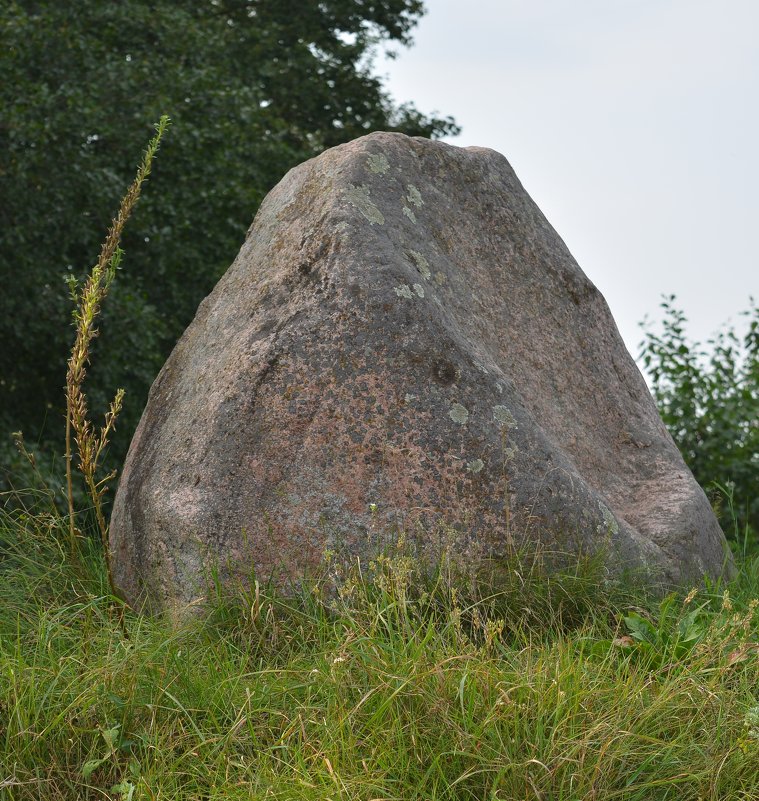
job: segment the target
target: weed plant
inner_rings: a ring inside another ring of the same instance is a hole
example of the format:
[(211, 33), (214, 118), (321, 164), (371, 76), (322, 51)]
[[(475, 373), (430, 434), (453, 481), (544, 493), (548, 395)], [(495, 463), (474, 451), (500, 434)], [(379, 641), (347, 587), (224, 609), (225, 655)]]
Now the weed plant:
[(68, 361), (66, 379), (66, 418), (65, 447), (66, 479), (69, 516), (69, 541), (72, 555), (76, 555), (77, 547), (72, 469), (73, 451), (72, 436), (75, 441), (79, 468), (83, 476), (91, 502), (101, 540), (110, 585), (113, 586), (108, 541), (108, 526), (103, 509), (103, 497), (115, 472), (99, 478), (98, 467), (122, 407), (124, 389), (118, 390), (106, 413), (103, 426), (96, 431), (89, 418), (88, 400), (83, 387), (90, 359), (90, 346), (98, 334), (97, 321), (104, 301), (121, 263), (123, 252), (119, 246), (124, 228), (138, 201), (144, 184), (150, 174), (153, 160), (169, 124), (169, 118), (164, 115), (156, 126), (156, 134), (148, 144), (135, 178), (122, 199), (119, 210), (102, 245), (98, 260), (81, 288), (73, 275), (68, 285), (74, 306), (73, 321), (76, 334)]
[[(0, 798), (5, 799), (362, 799), (549, 799), (559, 801), (622, 799), (626, 801), (755, 799), (759, 797), (759, 560), (743, 560), (738, 580), (656, 602), (623, 596), (579, 570), (552, 576), (548, 593), (539, 563), (505, 565), (500, 595), (464, 598), (441, 575), (422, 589), (415, 567), (400, 551), (346, 576), (338, 596), (315, 587), (287, 600), (257, 585), (249, 592), (216, 595), (204, 616), (177, 626), (125, 612), (121, 629), (102, 554), (93, 542), (76, 568), (68, 557), (66, 521), (32, 494), (0, 514)], [(566, 615), (567, 597), (580, 599)]]

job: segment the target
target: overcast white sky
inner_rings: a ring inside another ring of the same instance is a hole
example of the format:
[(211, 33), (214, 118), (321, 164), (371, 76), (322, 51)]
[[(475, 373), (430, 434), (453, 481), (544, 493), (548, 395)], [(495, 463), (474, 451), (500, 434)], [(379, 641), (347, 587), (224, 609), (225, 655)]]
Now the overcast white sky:
[(464, 130), (451, 144), (488, 146), (506, 155), (526, 188), (608, 302), (629, 349), (635, 354), (642, 335), (638, 324), (646, 314), (658, 320), (660, 295), (674, 293), (689, 318), (692, 338), (705, 340), (729, 318), (737, 323), (751, 296), (759, 298), (759, 0), (426, 0), (427, 11), (416, 30), (414, 47), (400, 50), (396, 61), (378, 60), (375, 66), (396, 101), (413, 101), (421, 111), (452, 114)]

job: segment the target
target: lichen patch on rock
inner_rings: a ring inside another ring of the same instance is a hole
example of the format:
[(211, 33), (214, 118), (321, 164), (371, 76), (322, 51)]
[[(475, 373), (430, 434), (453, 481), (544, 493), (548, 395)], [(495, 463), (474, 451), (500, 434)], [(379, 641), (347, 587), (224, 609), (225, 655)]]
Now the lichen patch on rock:
[(459, 403), (453, 403), (448, 413), (450, 418), (455, 422), (461, 424), (466, 424), (469, 418), (469, 412), (466, 407)]
[(419, 208), (424, 204), (421, 194), (417, 187), (412, 184), (407, 184), (407, 200), (411, 203)]
[(364, 185), (354, 186), (350, 185), (342, 192), (345, 199), (359, 210), (366, 220), (373, 224), (384, 224), (385, 218), (380, 210), (370, 198), (370, 191), (368, 187)]
[(512, 413), (506, 406), (500, 405), (493, 406), (493, 417), (496, 422), (511, 429), (519, 427)]
[(415, 250), (410, 250), (408, 251), (421, 275), (426, 279), (431, 279), (431, 273), (429, 263), (423, 254)]
[(367, 165), (370, 171), (375, 174), (385, 174), (390, 169), (390, 165), (384, 154), (378, 153), (380, 154), (372, 154), (367, 157)]

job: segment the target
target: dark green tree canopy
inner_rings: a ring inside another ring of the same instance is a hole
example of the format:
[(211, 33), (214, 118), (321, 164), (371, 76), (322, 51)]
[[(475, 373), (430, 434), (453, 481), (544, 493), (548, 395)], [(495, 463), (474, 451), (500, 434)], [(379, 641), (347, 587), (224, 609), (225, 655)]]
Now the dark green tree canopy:
[(379, 128), (432, 137), (455, 132), (453, 120), (427, 117), (411, 106), (394, 106), (371, 71), (371, 55), (381, 43), (409, 44), (410, 32), (424, 10), (419, 0), (132, 0), (109, 4), (95, 0), (27, 0), (5, 3), (0, 18), (0, 263), (5, 289), (0, 299), (0, 423), (4, 437), (13, 429), (23, 428), (29, 441), (58, 439), (61, 427), (65, 357), (72, 333), (65, 275), (82, 275), (96, 259), (100, 242), (134, 169), (139, 150), (162, 113), (174, 121), (149, 187), (127, 231), (125, 269), (115, 282), (105, 313), (89, 391), (96, 409), (120, 385), (128, 390), (116, 451), (121, 456), (141, 411), (150, 382), (199, 303), (234, 257), (261, 199), (289, 168), (327, 148)]

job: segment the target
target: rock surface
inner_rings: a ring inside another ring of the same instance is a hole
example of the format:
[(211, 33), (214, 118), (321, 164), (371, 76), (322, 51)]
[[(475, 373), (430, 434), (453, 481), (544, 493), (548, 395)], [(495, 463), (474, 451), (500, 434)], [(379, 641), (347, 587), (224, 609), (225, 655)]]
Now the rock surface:
[(664, 427), (642, 377), (624, 346), (607, 306), (499, 153), (481, 148), (460, 148), (397, 134), (377, 133), (334, 148), (290, 171), (265, 200), (238, 256), (178, 343), (154, 384), (123, 471), (112, 515), (111, 544), (116, 582), (129, 602), (155, 610), (174, 609), (200, 597), (213, 566), (224, 583), (272, 578), (282, 584), (319, 570), (327, 550), (370, 559), (378, 546), (372, 532), (405, 529), (423, 545), (435, 542), (432, 531), (455, 531), (463, 551), (496, 558), (523, 541), (572, 552), (605, 548), (610, 569), (641, 568), (651, 581), (678, 585), (722, 572), (725, 540), (710, 507)]

